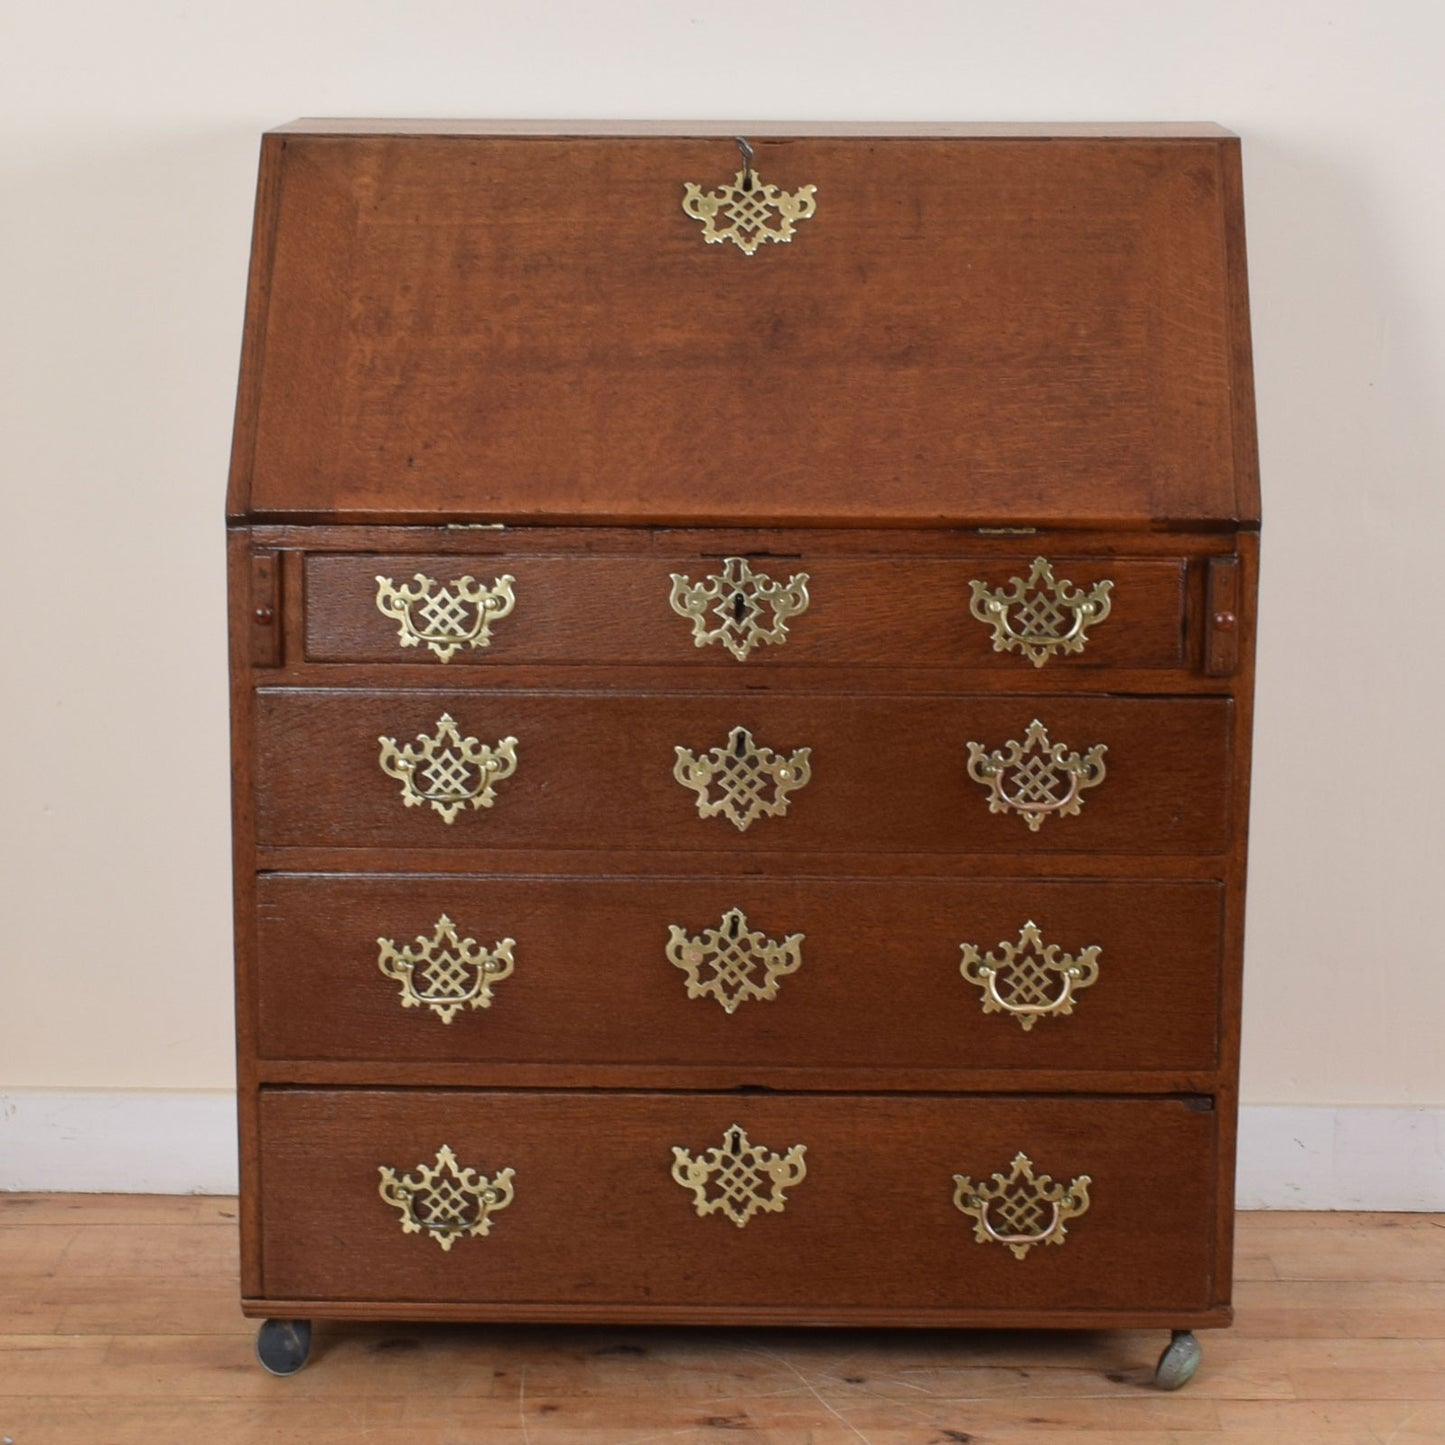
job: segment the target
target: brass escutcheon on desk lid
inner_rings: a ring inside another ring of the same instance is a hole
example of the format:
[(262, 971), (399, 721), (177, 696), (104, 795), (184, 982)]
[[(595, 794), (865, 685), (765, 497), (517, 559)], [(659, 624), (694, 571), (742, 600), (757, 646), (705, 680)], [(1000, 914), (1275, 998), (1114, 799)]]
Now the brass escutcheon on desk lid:
[(412, 944), (399, 946), (390, 938), (378, 937), (378, 968), (384, 976), (400, 983), (402, 1008), (427, 1007), (448, 1025), (463, 1008), (484, 1009), (491, 1007), (493, 985), (513, 975), (515, 940), (509, 937), (497, 941), (490, 950), (482, 947), (474, 938), (463, 938), (445, 913), (436, 922), (432, 936), (418, 935)]
[(988, 751), (982, 744), (969, 740), (967, 770), (970, 777), (990, 790), (989, 811), (993, 813), (1017, 812), (1031, 831), (1038, 831), (1047, 816), (1075, 816), (1082, 808), (1081, 792), (1102, 782), (1106, 772), (1103, 758), (1108, 746), (1098, 743), (1082, 755), (1063, 744), (1051, 744), (1046, 726), (1034, 718), (1022, 741), (1012, 740), (1002, 749)]
[(817, 186), (807, 184), (790, 194), (774, 184), (764, 183), (753, 168), (754, 150), (743, 137), (736, 138), (743, 164), (731, 183), (706, 192), (695, 182), (684, 183), (683, 212), (701, 224), (703, 239), (709, 244), (732, 243), (747, 255), (754, 255), (764, 243), (791, 243), (796, 224), (815, 215)]
[(689, 999), (711, 997), (731, 1016), (744, 1000), (771, 1001), (777, 997), (781, 979), (801, 967), (804, 935), (798, 932), (776, 941), (759, 931), (749, 929), (746, 914), (735, 907), (724, 914), (718, 926), (691, 937), (679, 925), (670, 925), (666, 954), (670, 962), (687, 975), (686, 992)]
[(517, 768), (516, 737), (501, 738), (495, 745), (486, 745), (473, 737), (463, 737), (451, 716), (445, 713), (438, 720), (435, 736), (422, 734), (413, 742), (399, 746), (395, 738), (380, 736), (379, 764), (383, 772), (401, 782), (403, 803), (407, 808), (430, 805), (449, 826), (464, 807), (491, 808), (495, 800), (495, 785), (511, 776)]
[[(671, 574), (670, 606), (677, 614), (692, 621), (695, 647), (721, 643), (738, 662), (746, 661), (753, 649), (761, 644), (781, 645), (787, 640), (787, 619), (805, 612), (809, 604), (808, 573), (796, 573), (785, 584), (753, 570), (745, 557), (724, 558), (723, 571), (695, 584), (686, 574)], [(716, 626), (708, 627), (709, 614), (719, 620)]]
[(1071, 1015), (1076, 994), (1092, 985), (1098, 978), (1100, 947), (1091, 945), (1076, 955), (1066, 954), (1058, 944), (1044, 944), (1039, 927), (1030, 919), (1020, 931), (1018, 943), (1001, 942), (995, 951), (983, 955), (975, 944), (963, 943), (960, 971), (964, 979), (983, 990), (982, 1009), (985, 1014), (1003, 1012), (1013, 1016), (1025, 1032), (1031, 1030), (1040, 1017)]
[(489, 1235), (493, 1215), (508, 1207), (514, 1198), (514, 1170), (508, 1166), (490, 1178), (471, 1168), (460, 1168), (454, 1151), (445, 1143), (439, 1150), (433, 1165), (418, 1164), (414, 1172), (399, 1177), (393, 1168), (379, 1164), (380, 1182), (377, 1189), (384, 1202), (400, 1211), (400, 1226), (404, 1234), (424, 1233), (435, 1239), (442, 1250), (448, 1253), (459, 1238)]
[(1067, 1235), (1067, 1222), (1084, 1214), (1090, 1207), (1089, 1186), (1093, 1183), (1089, 1175), (1079, 1175), (1067, 1185), (1056, 1183), (1048, 1174), (1036, 1175), (1031, 1159), (1022, 1151), (1014, 1157), (1009, 1173), (995, 1172), (989, 1181), (976, 1185), (969, 1175), (954, 1175), (955, 1187), (953, 1202), (960, 1212), (974, 1220), (974, 1240), (981, 1244), (994, 1243), (1007, 1246), (1016, 1259), (1023, 1260), (1035, 1245), (1064, 1245)]
[(683, 1147), (673, 1147), (672, 1177), (680, 1186), (693, 1192), (695, 1213), (700, 1217), (719, 1213), (730, 1219), (740, 1230), (759, 1212), (781, 1213), (787, 1205), (786, 1191), (802, 1182), (806, 1175), (806, 1145), (793, 1145), (783, 1156), (752, 1143), (742, 1126), (735, 1124), (725, 1131), (722, 1143), (696, 1156)]
[(1097, 581), (1087, 592), (1066, 580), (1056, 580), (1050, 562), (1044, 556), (1035, 557), (1028, 578), (1012, 577), (1008, 588), (989, 589), (983, 581), (971, 580), (970, 610), (975, 619), (993, 626), (993, 652), (1019, 651), (1037, 668), (1042, 668), (1051, 656), (1081, 653), (1086, 645), (1088, 626), (1102, 622), (1110, 615), (1112, 580)]
[(383, 614), (398, 623), (399, 645), (413, 648), (425, 644), (445, 665), (463, 647), (486, 648), (491, 644), (490, 624), (509, 615), (515, 606), (512, 575), (499, 576), (489, 587), (466, 575), (444, 585), (418, 571), (412, 582), (396, 586), (389, 577), (377, 576), (376, 606)]
[[(770, 748), (758, 745), (747, 728), (733, 727), (726, 743), (699, 757), (685, 747), (676, 746), (675, 780), (697, 794), (697, 812), (702, 819), (725, 815), (739, 831), (745, 831), (761, 816), (782, 816), (788, 811), (788, 794), (809, 783), (811, 748), (799, 748), (785, 759)], [(709, 793), (716, 782), (721, 794), (714, 799)]]

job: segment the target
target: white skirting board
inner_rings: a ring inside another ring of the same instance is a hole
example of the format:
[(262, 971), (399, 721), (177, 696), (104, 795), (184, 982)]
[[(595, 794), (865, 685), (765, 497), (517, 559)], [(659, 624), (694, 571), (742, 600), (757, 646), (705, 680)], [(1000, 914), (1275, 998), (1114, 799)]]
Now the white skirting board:
[[(237, 1180), (233, 1094), (225, 1091), (90, 1091), (19, 1089), (0, 1092), (0, 1190), (204, 1194), (234, 1194)], [(1445, 1211), (1445, 1107), (1284, 1106), (1246, 1105), (1241, 1112), (1237, 1203), (1244, 1209)]]

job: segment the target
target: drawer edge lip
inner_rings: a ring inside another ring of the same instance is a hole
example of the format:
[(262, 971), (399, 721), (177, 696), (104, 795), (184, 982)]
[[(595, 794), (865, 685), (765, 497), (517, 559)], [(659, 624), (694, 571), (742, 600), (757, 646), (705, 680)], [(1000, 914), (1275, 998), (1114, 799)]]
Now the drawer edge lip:
[(1006, 1098), (1067, 1099), (1087, 1098), (1150, 1101), (1218, 1100), (1233, 1083), (1233, 1076), (1217, 1068), (1140, 1070), (979, 1068), (966, 1071), (931, 1068), (900, 1068), (863, 1064), (806, 1067), (730, 1065), (714, 1062), (691, 1065), (663, 1065), (628, 1062), (579, 1064), (545, 1063), (425, 1065), (393, 1060), (289, 1060), (258, 1057), (252, 1062), (256, 1091), (303, 1090), (384, 1092), (449, 1091), (494, 1093), (727, 1095), (741, 1101), (806, 1096), (929, 1096), (959, 1099)]
[(245, 1316), (333, 1320), (550, 1323), (605, 1325), (717, 1324), (810, 1327), (873, 1325), (883, 1327), (1019, 1329), (1202, 1329), (1230, 1326), (1235, 1315), (1231, 1305), (1189, 1306), (1177, 1309), (1075, 1308), (1019, 1310), (981, 1308), (771, 1305), (724, 1306), (579, 1303), (566, 1300), (504, 1303), (478, 1302), (375, 1301), (348, 1299), (304, 1299), (243, 1296), (240, 1303)]

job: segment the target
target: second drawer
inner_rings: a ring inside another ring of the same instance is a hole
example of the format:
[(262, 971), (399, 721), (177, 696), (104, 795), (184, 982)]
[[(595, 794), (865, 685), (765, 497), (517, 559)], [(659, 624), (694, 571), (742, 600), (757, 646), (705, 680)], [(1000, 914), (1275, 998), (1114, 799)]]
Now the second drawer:
[(1217, 884), (1104, 881), (557, 879), (263, 875), (258, 881), (258, 1017), (261, 1055), (270, 1059), (379, 1060), (402, 1062), (723, 1065), (764, 1074), (769, 1067), (1103, 1070), (1210, 1069), (1217, 1060), (1221, 890)]

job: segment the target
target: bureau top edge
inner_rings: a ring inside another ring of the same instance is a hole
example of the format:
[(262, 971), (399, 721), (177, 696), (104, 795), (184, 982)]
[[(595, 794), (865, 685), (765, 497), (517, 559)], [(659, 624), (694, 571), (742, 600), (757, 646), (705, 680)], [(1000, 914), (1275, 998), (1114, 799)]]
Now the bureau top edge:
[(815, 137), (886, 139), (899, 138), (1167, 140), (1236, 139), (1237, 133), (1214, 122), (1031, 122), (877, 121), (610, 119), (303, 117), (271, 128), (266, 134), (323, 136), (400, 135), (538, 137), (543, 138), (735, 136), (741, 134), (768, 138)]

